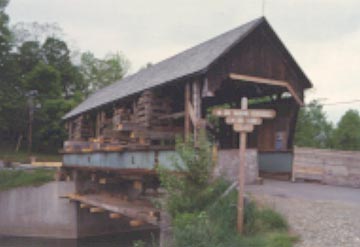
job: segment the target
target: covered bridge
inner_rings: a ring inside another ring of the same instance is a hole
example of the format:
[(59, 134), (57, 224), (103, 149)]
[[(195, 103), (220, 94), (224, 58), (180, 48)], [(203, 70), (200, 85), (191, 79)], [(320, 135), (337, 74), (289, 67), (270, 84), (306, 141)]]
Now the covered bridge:
[(267, 120), (248, 137), (249, 154), (253, 162), (260, 167), (260, 172), (291, 172), (294, 132), (299, 108), (303, 105), (305, 89), (313, 86), (264, 17), (261, 17), (202, 43), (140, 71), (96, 92), (64, 116), (68, 132), (69, 140), (65, 142), (63, 151), (65, 167), (78, 169), (111, 170), (124, 174), (154, 174), (154, 169), (158, 164), (169, 165), (168, 155), (173, 153), (175, 136), (198, 135), (200, 129), (206, 129), (217, 145), (220, 170), (230, 163), (237, 159), (238, 135), (221, 120), (215, 119), (209, 114), (214, 106), (239, 108), (241, 97), (249, 97), (249, 108), (275, 109), (277, 117), (271, 120)]

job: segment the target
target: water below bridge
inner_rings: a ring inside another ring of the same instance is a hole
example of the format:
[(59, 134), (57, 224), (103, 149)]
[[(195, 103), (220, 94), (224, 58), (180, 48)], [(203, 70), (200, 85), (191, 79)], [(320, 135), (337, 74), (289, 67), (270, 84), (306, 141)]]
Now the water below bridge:
[(30, 238), (16, 237), (4, 237), (0, 236), (0, 246), (3, 247), (61, 247), (133, 247), (134, 242), (140, 240), (150, 245), (151, 244), (157, 242), (157, 234), (153, 232), (139, 232), (123, 233), (115, 235), (96, 237), (86, 238), (77, 240), (59, 239)]

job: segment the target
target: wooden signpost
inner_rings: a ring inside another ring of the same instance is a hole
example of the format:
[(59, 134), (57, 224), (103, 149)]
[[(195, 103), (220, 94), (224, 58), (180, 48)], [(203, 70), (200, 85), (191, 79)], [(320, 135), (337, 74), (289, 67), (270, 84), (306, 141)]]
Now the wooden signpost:
[(254, 125), (261, 125), (264, 118), (265, 119), (270, 119), (276, 117), (276, 112), (273, 110), (248, 109), (248, 103), (247, 98), (243, 97), (241, 101), (241, 109), (213, 109), (213, 115), (220, 117), (224, 117), (226, 123), (233, 126), (234, 131), (239, 132), (240, 137), (239, 150), (240, 160), (239, 169), (238, 184), (239, 184), (237, 214), (237, 228), (239, 233), (243, 233), (244, 209), (244, 192), (245, 178), (244, 174), (245, 166), (245, 161), (247, 133), (251, 133), (254, 129)]

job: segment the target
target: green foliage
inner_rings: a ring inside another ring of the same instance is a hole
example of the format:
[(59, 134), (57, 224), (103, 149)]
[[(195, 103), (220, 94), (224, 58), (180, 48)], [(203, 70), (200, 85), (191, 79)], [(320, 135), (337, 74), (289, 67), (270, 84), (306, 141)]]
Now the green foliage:
[(267, 208), (259, 209), (254, 202), (250, 202), (245, 209), (245, 233), (249, 235), (254, 235), (254, 234), (270, 232), (275, 229), (281, 231), (286, 231), (288, 228), (288, 224), (281, 215), (271, 209)]
[(37, 161), (49, 161), (60, 162), (62, 158), (60, 154), (56, 154), (38, 153), (33, 153), (30, 155), (28, 152), (24, 151), (20, 151), (16, 152), (8, 147), (0, 147), (0, 160), (2, 160), (6, 162), (12, 162), (29, 163), (30, 161), (30, 156), (34, 156), (35, 156)]
[(332, 125), (327, 119), (322, 106), (319, 102), (315, 100), (310, 103), (307, 107), (300, 110), (296, 127), (295, 144), (299, 146), (321, 148), (333, 148), (343, 150), (360, 150), (360, 116), (358, 111), (354, 110), (349, 110), (344, 114), (335, 128)]
[(321, 148), (328, 148), (332, 146), (332, 142), (333, 128), (332, 124), (328, 121), (326, 115), (323, 110), (323, 107), (318, 101), (314, 100), (306, 108), (302, 108), (299, 113), (295, 136), (295, 145), (299, 146)]
[(80, 69), (85, 81), (87, 86), (88, 94), (94, 92), (123, 78), (127, 72), (130, 64), (124, 55), (117, 53), (113, 54), (109, 54), (103, 59), (99, 59), (94, 56), (91, 52), (84, 52), (81, 57), (81, 64)]
[(360, 150), (360, 116), (358, 111), (354, 110), (348, 110), (342, 117), (339, 122), (334, 134), (334, 142), (335, 148), (345, 150)]
[(61, 97), (60, 74), (56, 69), (49, 65), (43, 63), (39, 63), (26, 75), (24, 82), (25, 90), (29, 91), (32, 90), (37, 90), (38, 94), (39, 94), (39, 98), (44, 99), (57, 97)]
[(0, 170), (0, 191), (4, 190), (8, 190), (14, 188), (21, 187), (34, 186), (38, 186), (44, 184), (53, 180), (54, 178), (55, 170), (43, 169), (36, 169), (32, 170)]
[(164, 187), (168, 192), (169, 199), (167, 202), (167, 208), (171, 215), (175, 216), (179, 213), (188, 212), (192, 212), (197, 210), (201, 210), (208, 204), (209, 200), (213, 199), (214, 194), (211, 187), (208, 187), (213, 165), (211, 151), (211, 145), (207, 142), (204, 132), (200, 136), (198, 143), (198, 148), (194, 149), (194, 141), (190, 138), (185, 142), (177, 139), (176, 149), (180, 159), (173, 158), (173, 169), (181, 174), (178, 176), (173, 176), (172, 171), (160, 168), (159, 170), (160, 178)]
[(279, 214), (268, 208), (259, 208), (252, 202), (246, 204), (245, 209), (245, 235), (239, 235), (236, 230), (237, 212), (237, 192), (235, 189), (225, 196), (224, 192), (229, 188), (230, 184), (222, 179), (213, 180), (211, 173), (213, 166), (211, 156), (211, 145), (207, 141), (204, 134), (201, 134), (195, 149), (193, 141), (182, 142), (178, 140), (176, 149), (183, 162), (175, 159), (173, 167), (178, 173), (161, 168), (159, 172), (162, 184), (167, 191), (166, 202), (166, 207), (172, 218), (174, 244), (171, 247), (238, 247), (243, 246), (252, 247), (265, 247), (272, 246), (291, 247), (294, 239), (288, 236), (287, 229), (288, 227), (286, 222)]

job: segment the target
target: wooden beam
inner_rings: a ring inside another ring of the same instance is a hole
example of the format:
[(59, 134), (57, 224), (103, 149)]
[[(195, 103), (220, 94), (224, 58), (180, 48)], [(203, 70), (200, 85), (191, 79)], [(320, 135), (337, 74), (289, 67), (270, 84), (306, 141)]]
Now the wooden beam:
[(90, 207), (90, 212), (93, 213), (100, 213), (105, 212), (105, 209), (96, 207), (92, 207), (91, 209)]
[(133, 204), (123, 200), (120, 201), (113, 198), (111, 198), (111, 203), (108, 202), (109, 199), (103, 200), (95, 195), (90, 195), (86, 196), (77, 194), (68, 194), (62, 198), (67, 198), (71, 201), (75, 201), (86, 204), (91, 205), (90, 212), (93, 211), (93, 213), (108, 211), (114, 213), (120, 214), (129, 218), (136, 219), (148, 223), (155, 225), (159, 225), (158, 224), (159, 217), (155, 213), (153, 214), (149, 212), (156, 212), (155, 208), (142, 205)]
[(166, 115), (158, 117), (160, 118), (158, 119), (176, 119), (183, 118), (185, 116), (185, 112), (183, 111), (181, 112), (179, 112)]
[(144, 225), (144, 222), (140, 220), (131, 220), (129, 223), (130, 226), (133, 227), (138, 227)]
[(190, 134), (190, 117), (189, 112), (190, 94), (190, 84), (188, 83), (186, 83), (185, 88), (185, 96), (184, 100), (185, 116), (184, 124), (185, 134), (185, 138), (187, 138)]
[(302, 100), (293, 88), (290, 83), (285, 81), (259, 77), (252, 76), (239, 74), (231, 73), (230, 73), (229, 77), (234, 80), (238, 80), (247, 81), (260, 84), (264, 84), (276, 86), (285, 87), (290, 93), (300, 106), (303, 106), (304, 104)]
[(118, 219), (122, 218), (122, 215), (118, 213), (110, 213), (109, 216), (110, 219)]
[(98, 184), (103, 184), (103, 185), (107, 184), (107, 179), (105, 178), (100, 178), (98, 182), (100, 183)]
[(86, 209), (84, 208), (88, 209), (86, 208), (91, 208), (91, 206), (87, 204), (84, 203), (80, 203), (80, 208), (82, 209)]
[(196, 128), (197, 120), (195, 112), (193, 107), (191, 103), (189, 101), (188, 104), (188, 112), (192, 123), (194, 127), (194, 129)]
[(194, 81), (192, 85), (193, 90), (192, 91), (192, 97), (193, 107), (196, 118), (197, 119), (201, 118), (201, 91), (200, 89), (201, 85), (199, 81)]

